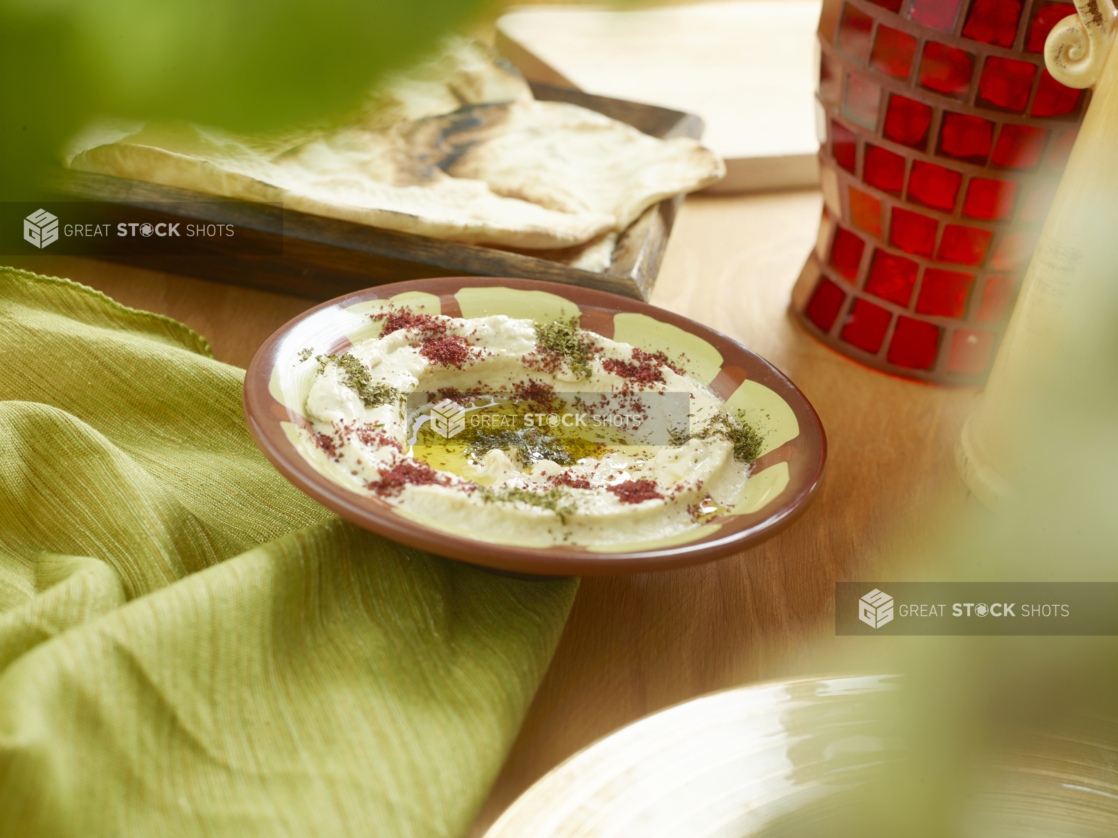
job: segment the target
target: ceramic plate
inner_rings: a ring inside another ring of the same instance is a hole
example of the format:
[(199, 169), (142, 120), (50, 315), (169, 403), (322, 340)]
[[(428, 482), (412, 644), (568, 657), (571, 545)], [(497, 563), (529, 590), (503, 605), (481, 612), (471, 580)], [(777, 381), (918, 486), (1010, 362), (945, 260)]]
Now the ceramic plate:
[[(458, 277), (410, 281), (363, 290), (324, 303), (291, 320), (263, 343), (250, 364), (245, 378), (244, 403), (248, 427), (267, 458), (297, 487), (350, 521), (392, 539), (448, 557), (507, 572), (543, 575), (601, 575), (644, 572), (708, 561), (754, 545), (790, 524), (813, 498), (823, 472), (827, 443), (817, 415), (800, 391), (768, 362), (726, 337), (678, 315), (625, 297), (579, 287), (525, 280)], [(612, 339), (675, 358), (684, 357), (687, 373), (708, 385), (733, 408), (764, 418), (765, 444), (742, 497), (729, 512), (681, 535), (657, 541), (592, 548), (565, 546), (542, 548), (487, 541), (483, 536), (440, 530), (436, 524), (408, 518), (384, 501), (352, 492), (319, 473), (295, 448), (296, 428), (308, 425), (300, 412), (315, 372), (298, 363), (300, 353), (335, 354), (372, 335), (368, 314), (388, 300), (451, 316), (476, 317), (499, 314), (545, 323), (578, 315), (583, 328)]]
[[(630, 724), (568, 759), (523, 793), (486, 833), (485, 838), (734, 838), (795, 838), (841, 834), (835, 823), (864, 824), (867, 807), (883, 807), (876, 785), (908, 757), (894, 700), (903, 682), (896, 676), (849, 676), (777, 682), (729, 690), (695, 699)], [(1050, 732), (1025, 732), (1016, 746), (992, 753), (987, 770), (974, 775), (958, 835), (991, 838), (1073, 838), (1111, 838), (1118, 833), (1118, 724), (1092, 717)], [(861, 834), (902, 836), (910, 833), (902, 819), (888, 833), (872, 829)], [(894, 804), (890, 811), (901, 818), (906, 814)]]

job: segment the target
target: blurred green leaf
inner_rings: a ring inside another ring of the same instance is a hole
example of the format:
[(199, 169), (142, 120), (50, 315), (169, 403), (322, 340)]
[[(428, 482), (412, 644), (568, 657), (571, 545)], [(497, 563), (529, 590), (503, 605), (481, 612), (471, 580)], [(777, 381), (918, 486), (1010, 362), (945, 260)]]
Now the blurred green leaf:
[(312, 4), (291, 0), (57, 0), (0, 0), (0, 193), (0, 200), (34, 199), (42, 170), (55, 164), (63, 141), (92, 117), (100, 115), (144, 119), (173, 117), (240, 130), (259, 130), (323, 116), (352, 104), (383, 71), (404, 65), (453, 28), (466, 23), (483, 4), (480, 0), (326, 0)]

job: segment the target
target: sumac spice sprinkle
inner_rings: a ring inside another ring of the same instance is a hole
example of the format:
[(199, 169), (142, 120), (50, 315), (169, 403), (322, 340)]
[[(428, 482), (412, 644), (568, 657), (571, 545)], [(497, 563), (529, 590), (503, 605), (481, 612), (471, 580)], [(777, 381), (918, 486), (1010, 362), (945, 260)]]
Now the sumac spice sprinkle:
[(529, 378), (514, 385), (514, 394), (517, 399), (534, 402), (549, 403), (553, 400), (555, 393), (554, 387), (548, 383)]
[(340, 455), (337, 449), (337, 443), (332, 436), (321, 433), (315, 433), (314, 438), (317, 445), (328, 457), (336, 461), (340, 459)]
[(403, 460), (390, 470), (382, 474), (379, 480), (371, 482), (367, 485), (368, 489), (381, 496), (391, 496), (398, 495), (405, 486), (412, 485), (447, 484), (448, 479), (425, 463), (409, 460)]
[(616, 495), (623, 503), (634, 504), (653, 499), (663, 499), (663, 494), (658, 489), (655, 481), (648, 479), (641, 479), (627, 481), (606, 487), (607, 491)]
[(374, 447), (384, 447), (386, 446), (394, 448), (398, 451), (402, 450), (401, 444), (382, 430), (369, 424), (365, 424), (358, 427), (353, 433), (359, 441), (367, 445)]
[(486, 393), (482, 389), (465, 390), (454, 387), (446, 387), (440, 388), (432, 392), (427, 392), (427, 401), (432, 404), (440, 402), (444, 400), (449, 400), (463, 406), (467, 406), (473, 399)]
[(587, 478), (583, 477), (572, 476), (567, 470), (558, 474), (552, 476), (548, 479), (553, 485), (588, 490), (594, 487)]
[(665, 382), (660, 368), (665, 366), (677, 373), (681, 372), (673, 366), (662, 352), (649, 353), (635, 347), (632, 351), (632, 361), (626, 362), (616, 359), (604, 359), (602, 363), (605, 370), (639, 385), (650, 385)]
[(399, 330), (416, 329), (429, 334), (445, 334), (447, 329), (446, 323), (432, 315), (421, 313), (415, 313), (406, 307), (390, 312), (379, 312), (369, 315), (373, 321), (383, 321), (382, 337)]
[(462, 369), (471, 356), (470, 346), (463, 337), (455, 335), (443, 335), (425, 340), (420, 347), (420, 353), (433, 365)]
[(636, 360), (638, 352), (642, 356), (646, 356), (655, 359), (656, 362), (669, 369), (678, 375), (685, 376), (684, 370), (676, 364), (672, 362), (664, 352), (660, 351), (653, 353), (648, 353), (635, 348), (633, 353)]

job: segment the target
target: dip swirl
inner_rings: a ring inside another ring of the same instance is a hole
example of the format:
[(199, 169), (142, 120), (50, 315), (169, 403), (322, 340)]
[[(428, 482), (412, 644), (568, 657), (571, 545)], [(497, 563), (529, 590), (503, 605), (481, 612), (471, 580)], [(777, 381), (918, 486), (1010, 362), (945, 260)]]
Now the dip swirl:
[[(494, 542), (541, 546), (564, 544), (593, 546), (650, 541), (678, 535), (705, 523), (740, 498), (761, 440), (756, 431), (743, 424), (709, 388), (691, 378), (671, 359), (582, 330), (574, 320), (543, 325), (502, 315), (467, 319), (417, 313), (405, 307), (390, 307), (371, 316), (383, 326), (380, 337), (362, 341), (341, 355), (303, 359), (320, 367), (303, 411), (312, 428), (300, 430), (303, 454), (324, 474), (355, 492), (381, 498), (406, 515), (438, 528)], [(664, 418), (649, 414), (648, 399), (673, 394), (683, 407), (684, 426), (664, 429), (668, 438), (652, 445), (633, 425), (654, 424)], [(575, 407), (595, 418), (591, 423), (558, 421), (554, 418)], [(629, 426), (605, 415), (628, 404)]]

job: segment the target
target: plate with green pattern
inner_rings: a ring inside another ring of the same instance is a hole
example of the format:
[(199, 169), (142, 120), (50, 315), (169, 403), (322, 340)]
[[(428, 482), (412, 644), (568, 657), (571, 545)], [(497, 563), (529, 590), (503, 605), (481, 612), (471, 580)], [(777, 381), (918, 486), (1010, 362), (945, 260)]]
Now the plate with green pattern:
[[(733, 340), (678, 314), (632, 299), (581, 287), (509, 278), (448, 277), (388, 284), (351, 293), (308, 310), (280, 328), (262, 345), (249, 366), (245, 379), (244, 406), (249, 429), (265, 456), (298, 488), (350, 521), (392, 539), (438, 554), (503, 572), (536, 575), (605, 575), (647, 572), (709, 561), (748, 549), (790, 525), (812, 501), (823, 474), (827, 448), (824, 430), (814, 409), (794, 384), (771, 364)], [(537, 544), (526, 532), (523, 539), (496, 538), (479, 526), (477, 531), (409, 513), (371, 492), (358, 491), (317, 468), (301, 440), (307, 439), (306, 398), (319, 367), (308, 358), (341, 358), (359, 341), (380, 335), (379, 310), (401, 310), (475, 319), (500, 314), (533, 321), (542, 331), (573, 320), (585, 332), (635, 347), (650, 356), (669, 359), (682, 374), (713, 392), (733, 414), (761, 429), (760, 443), (751, 451), (751, 474), (742, 489), (684, 531), (659, 539), (603, 544)]]

